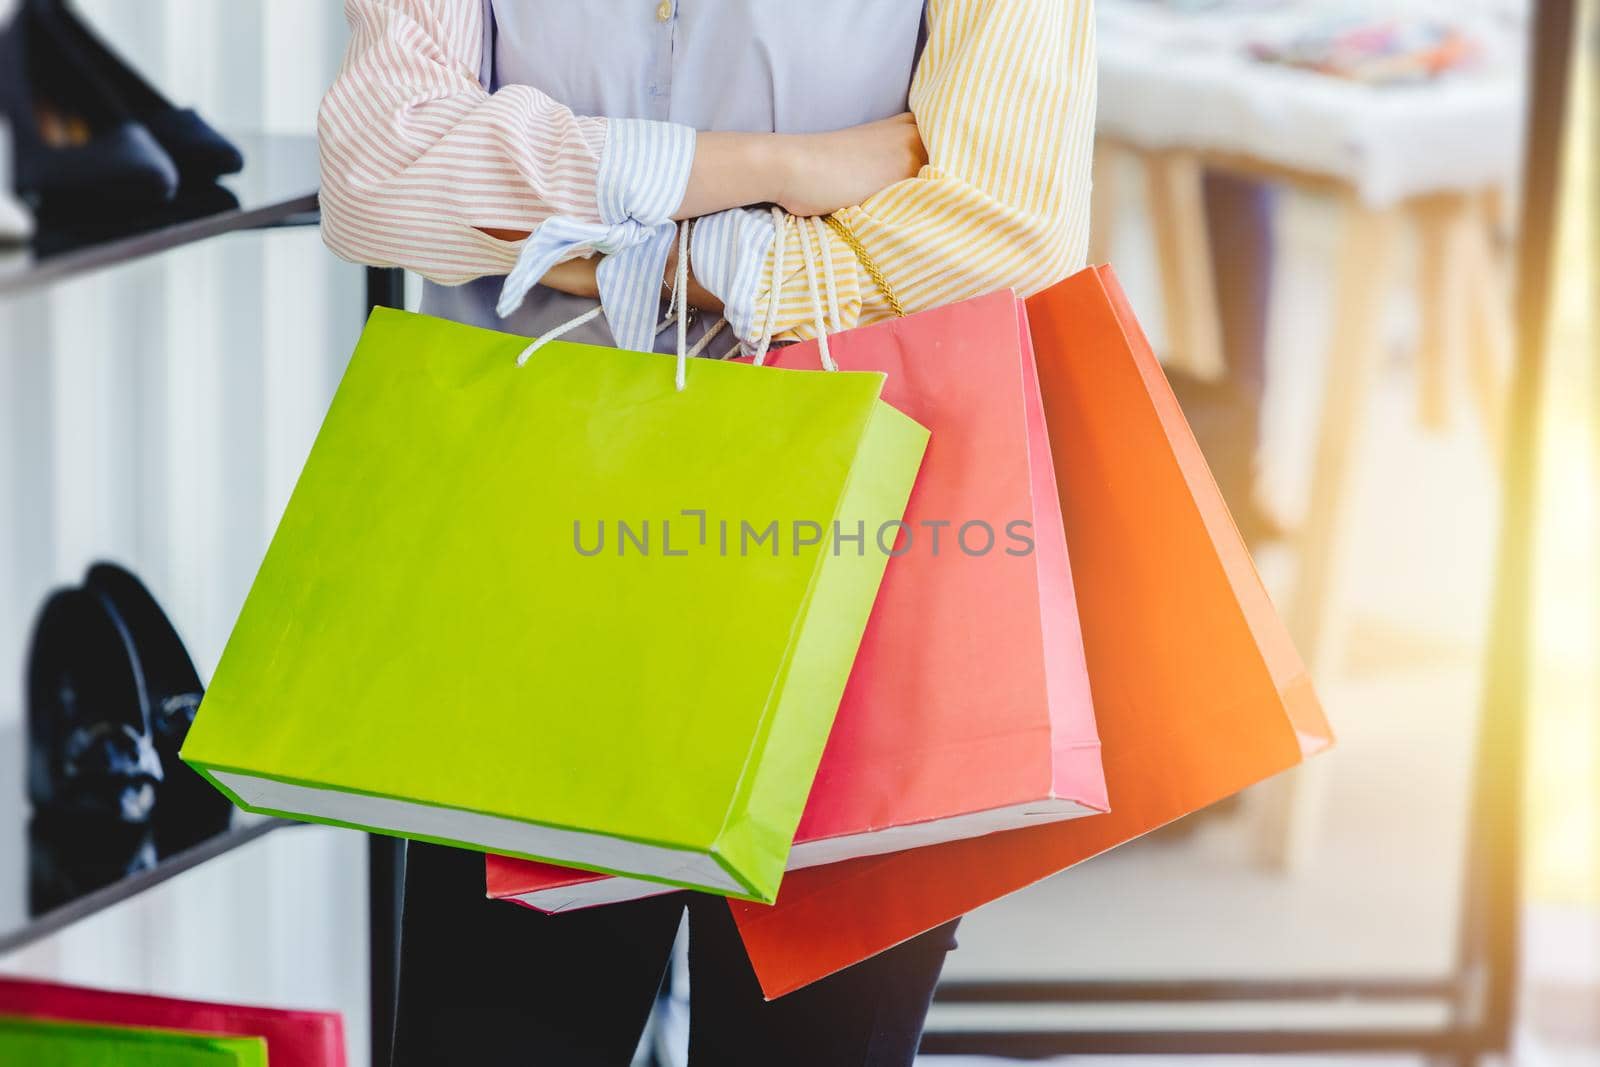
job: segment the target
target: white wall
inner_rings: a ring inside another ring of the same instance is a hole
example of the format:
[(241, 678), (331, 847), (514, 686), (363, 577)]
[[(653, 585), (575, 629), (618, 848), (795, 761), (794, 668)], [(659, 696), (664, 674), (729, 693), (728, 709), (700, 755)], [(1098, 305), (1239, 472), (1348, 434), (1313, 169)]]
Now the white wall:
[[(233, 236), (19, 297), (0, 298), (0, 758), (11, 764), (0, 775), (0, 833), (16, 833), (22, 663), (31, 615), (50, 586), (76, 580), (90, 560), (105, 557), (128, 562), (150, 583), (184, 633), (204, 676), (211, 670), (360, 327), (360, 270), (333, 260), (312, 230)], [(156, 892), (0, 962), (4, 970), (128, 988), (344, 1010), (355, 1063), (366, 1052), (365, 853), (361, 837), (324, 829), (294, 829), (174, 881)], [(194, 105), (224, 130), (311, 133), (317, 100), (336, 67), (346, 34), (336, 0), (81, 0), (79, 7), (178, 103)], [(6, 872), (0, 893), (18, 892), (21, 879)]]

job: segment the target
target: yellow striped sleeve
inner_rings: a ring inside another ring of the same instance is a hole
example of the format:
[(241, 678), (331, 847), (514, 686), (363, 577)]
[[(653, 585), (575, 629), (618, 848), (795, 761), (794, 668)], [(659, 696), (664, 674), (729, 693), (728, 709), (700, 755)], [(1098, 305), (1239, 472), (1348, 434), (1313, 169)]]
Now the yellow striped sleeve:
[[(1087, 254), (1089, 196), (1096, 86), (1093, 0), (929, 0), (927, 43), (911, 85), (910, 102), (930, 160), (917, 177), (892, 185), (862, 204), (839, 213), (910, 311), (937, 306), (1008, 286), (1027, 296), (1083, 267)], [(815, 265), (826, 255), (834, 269), (843, 328), (887, 318), (891, 311), (844, 240), (829, 229), (786, 216), (775, 337), (800, 338), (814, 335), (812, 303), (802, 256), (809, 246)], [(770, 298), (775, 265), (769, 252), (754, 306), (763, 314)]]

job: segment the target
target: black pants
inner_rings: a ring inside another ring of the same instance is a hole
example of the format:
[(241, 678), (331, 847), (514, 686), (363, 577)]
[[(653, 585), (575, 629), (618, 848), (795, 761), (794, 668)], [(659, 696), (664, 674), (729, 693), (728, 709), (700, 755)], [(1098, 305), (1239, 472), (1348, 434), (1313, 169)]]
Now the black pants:
[(408, 847), (395, 1062), (403, 1067), (528, 1065), (532, 1067), (627, 1066), (656, 996), (684, 908), (688, 907), (691, 1004), (690, 1062), (695, 1067), (794, 1065), (817, 1067), (897, 1067), (912, 1064), (936, 980), (954, 940), (954, 922), (770, 1003), (764, 1000), (725, 901), (703, 894), (679, 893), (551, 916), (484, 897), (484, 859), (477, 853), (414, 843)]

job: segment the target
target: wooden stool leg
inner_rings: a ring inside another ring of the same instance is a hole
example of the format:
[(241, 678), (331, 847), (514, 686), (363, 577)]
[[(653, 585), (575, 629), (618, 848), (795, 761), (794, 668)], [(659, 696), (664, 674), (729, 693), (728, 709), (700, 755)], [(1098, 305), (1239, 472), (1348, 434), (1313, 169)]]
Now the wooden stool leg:
[(1503, 394), (1502, 379), (1509, 360), (1509, 323), (1505, 292), (1499, 282), (1493, 246), (1490, 202), (1481, 195), (1455, 193), (1432, 196), (1419, 201), (1410, 209), (1419, 233), (1419, 273), (1422, 326), (1418, 355), (1419, 417), (1424, 426), (1437, 429), (1447, 424), (1450, 363), (1465, 356), (1472, 395), (1491, 448), (1498, 455)]
[(1110, 262), (1113, 257), (1117, 218), (1120, 207), (1120, 165), (1128, 154), (1110, 142), (1098, 141), (1092, 166), (1091, 211), (1088, 259), (1090, 264), (1102, 264)]
[(1462, 266), (1459, 232), (1465, 207), (1464, 197), (1457, 194), (1445, 194), (1419, 200), (1411, 209), (1418, 236), (1417, 255), (1418, 293), (1421, 328), (1417, 353), (1418, 419), (1425, 428), (1442, 430), (1449, 422), (1449, 370), (1452, 354), (1459, 354), (1461, 333), (1465, 319), (1464, 286), (1460, 284)]
[(1301, 538), (1300, 576), (1287, 613), (1288, 624), (1308, 665), (1324, 671), (1330, 667), (1324, 647), (1328, 605), (1335, 589), (1334, 559), (1341, 537), (1350, 461), (1361, 429), (1362, 410), (1380, 354), (1382, 315), (1388, 297), (1401, 221), (1396, 211), (1370, 208), (1352, 199), (1346, 203), (1344, 230), (1334, 285), (1334, 324), (1328, 347), (1319, 434), (1312, 473), (1309, 505)]
[(1211, 270), (1203, 191), (1203, 171), (1197, 155), (1182, 151), (1163, 151), (1144, 154), (1150, 215), (1157, 247), (1170, 363), (1200, 377), (1214, 379), (1224, 374), (1215, 286)]
[[(1288, 604), (1287, 621), (1314, 680), (1328, 678), (1336, 660), (1340, 557), (1351, 462), (1361, 433), (1363, 410), (1379, 355), (1382, 315), (1386, 302), (1401, 219), (1397, 211), (1371, 209), (1350, 196), (1345, 204), (1342, 243), (1337, 266), (1333, 328), (1327, 355), (1320, 428), (1312, 475), (1310, 503), (1301, 536), (1300, 575)], [(1315, 761), (1271, 783), (1266, 790), (1258, 841), (1263, 863), (1288, 872), (1302, 867), (1312, 848), (1326, 790), (1324, 761)]]
[(1494, 243), (1494, 221), (1485, 204), (1486, 210), (1472, 213), (1462, 235), (1462, 253), (1466, 309), (1470, 316), (1468, 350), (1471, 390), (1492, 455), (1498, 463), (1502, 455), (1504, 439), (1505, 382), (1511, 359), (1510, 345), (1511, 329), (1508, 305), (1508, 293), (1498, 266)]

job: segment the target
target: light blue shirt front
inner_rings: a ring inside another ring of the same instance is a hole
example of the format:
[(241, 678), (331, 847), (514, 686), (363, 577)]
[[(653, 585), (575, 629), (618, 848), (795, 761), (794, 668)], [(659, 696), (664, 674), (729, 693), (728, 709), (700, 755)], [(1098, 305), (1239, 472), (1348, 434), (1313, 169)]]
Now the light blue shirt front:
[[(586, 227), (552, 219), (529, 241), (509, 284), (489, 277), (454, 288), (428, 284), (422, 307), (431, 314), (534, 337), (592, 307), (593, 303), (534, 285), (544, 268), (576, 245), (612, 252), (602, 264), (601, 287), (606, 314), (568, 337), (591, 343), (671, 351), (676, 339), (653, 334), (662, 313), (660, 283), (674, 228), (665, 220), (680, 202), (693, 156), (693, 130), (812, 132), (844, 128), (904, 112), (922, 27), (924, 0), (665, 0), (486, 0), (485, 85), (529, 84), (580, 114), (641, 122), (613, 122), (601, 163), (598, 194), (603, 225)], [(695, 225), (690, 259), (697, 279), (725, 302), (729, 323), (742, 338), (752, 336), (755, 292), (774, 232), (766, 210), (740, 209), (705, 217)], [(495, 315), (503, 294), (506, 317)], [(708, 324), (695, 323), (694, 337)]]

